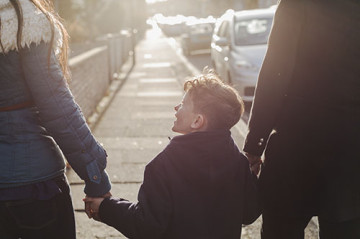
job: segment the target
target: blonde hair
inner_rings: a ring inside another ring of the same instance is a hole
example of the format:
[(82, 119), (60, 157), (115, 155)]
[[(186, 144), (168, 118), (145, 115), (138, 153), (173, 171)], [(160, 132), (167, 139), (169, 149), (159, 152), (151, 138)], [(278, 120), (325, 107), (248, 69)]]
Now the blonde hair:
[(224, 83), (214, 70), (212, 69), (205, 68), (202, 74), (187, 80), (184, 84), (184, 91), (188, 93), (194, 104), (194, 110), (198, 113), (204, 114), (208, 120), (208, 126), (210, 130), (225, 129), (229, 129), (235, 125), (239, 121), (244, 109), (244, 105), (242, 100), (237, 91), (232, 87)]

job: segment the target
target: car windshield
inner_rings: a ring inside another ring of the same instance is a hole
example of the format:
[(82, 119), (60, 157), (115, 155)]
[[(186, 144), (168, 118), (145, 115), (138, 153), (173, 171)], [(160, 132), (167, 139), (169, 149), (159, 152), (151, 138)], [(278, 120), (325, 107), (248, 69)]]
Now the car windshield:
[(213, 28), (211, 24), (207, 23), (202, 23), (204, 24), (198, 24), (190, 26), (190, 33), (193, 34), (211, 34), (213, 30)]
[(247, 20), (241, 19), (236, 19), (235, 22), (234, 26), (235, 36), (235, 44), (238, 45), (252, 45), (265, 44), (267, 43), (272, 24), (272, 18), (253, 18), (251, 19), (245, 19)]

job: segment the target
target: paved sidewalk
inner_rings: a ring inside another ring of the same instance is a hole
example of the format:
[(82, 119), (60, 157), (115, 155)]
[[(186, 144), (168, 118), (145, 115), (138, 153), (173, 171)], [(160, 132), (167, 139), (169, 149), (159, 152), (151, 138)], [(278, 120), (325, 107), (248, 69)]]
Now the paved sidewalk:
[[(138, 190), (143, 179), (143, 172), (146, 164), (163, 149), (168, 142), (168, 137), (174, 135), (171, 129), (174, 119), (174, 107), (182, 98), (182, 88), (175, 73), (180, 62), (177, 56), (165, 38), (159, 38), (159, 35), (148, 35), (146, 40), (140, 42), (136, 49), (136, 65), (120, 89), (115, 95), (108, 109), (100, 119), (94, 131), (93, 131), (99, 142), (103, 143), (109, 156), (107, 170), (113, 185), (111, 194), (134, 201), (136, 200)], [(116, 230), (100, 223), (88, 219), (83, 210), (83, 183), (74, 172), (70, 170), (68, 176), (72, 188), (74, 206), (76, 211), (77, 233), (79, 239), (92, 238), (125, 238)]]
[[(174, 106), (181, 101), (183, 93), (182, 88), (183, 78), (192, 73), (176, 52), (167, 39), (155, 30), (149, 32), (144, 40), (140, 42), (136, 49), (136, 64), (119, 91), (116, 92), (107, 110), (98, 120), (98, 124), (93, 131), (99, 142), (103, 143), (109, 156), (107, 170), (113, 185), (111, 193), (115, 196), (125, 198), (136, 202), (137, 193), (143, 178), (143, 172), (146, 164), (168, 144), (168, 138), (175, 135), (171, 130), (174, 119)], [(83, 184), (79, 177), (71, 170), (67, 174), (70, 182), (73, 196), (73, 201), (76, 212), (77, 233), (78, 239), (105, 239), (126, 238), (116, 230), (101, 223), (88, 219), (83, 210)], [(254, 224), (243, 229), (243, 239), (259, 239), (261, 218)], [(242, 145), (242, 139), (240, 131), (244, 130), (241, 124), (233, 129), (233, 135), (238, 144)], [(317, 238), (312, 236), (307, 238)]]

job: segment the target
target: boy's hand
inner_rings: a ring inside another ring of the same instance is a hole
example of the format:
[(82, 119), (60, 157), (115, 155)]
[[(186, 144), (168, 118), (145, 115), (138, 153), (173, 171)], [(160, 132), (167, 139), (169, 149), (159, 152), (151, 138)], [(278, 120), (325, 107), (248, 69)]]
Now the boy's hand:
[(101, 197), (102, 198), (95, 198), (86, 196), (83, 200), (85, 203), (85, 210), (89, 218), (93, 218), (94, 220), (101, 221), (99, 215), (99, 209), (100, 205), (105, 198)]
[[(94, 210), (90, 208), (91, 202), (87, 200), (90, 198), (94, 198), (92, 197), (86, 196), (83, 200), (85, 204), (85, 211), (89, 219), (90, 218), (94, 218), (96, 220), (94, 216), (95, 216)], [(109, 192), (101, 196), (101, 198), (108, 198), (112, 196), (111, 192)], [(98, 212), (98, 209), (97, 210)]]

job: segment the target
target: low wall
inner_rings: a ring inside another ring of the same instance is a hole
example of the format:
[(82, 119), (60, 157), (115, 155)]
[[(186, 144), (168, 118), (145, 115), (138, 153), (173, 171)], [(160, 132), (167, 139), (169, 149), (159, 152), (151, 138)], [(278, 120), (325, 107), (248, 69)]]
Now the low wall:
[(71, 73), (71, 80), (69, 85), (77, 103), (79, 104), (86, 119), (89, 117), (96, 111), (96, 108), (101, 99), (106, 95), (111, 81), (119, 75), (122, 66), (128, 59), (130, 55), (133, 55), (134, 43), (132, 35), (126, 32), (109, 35), (99, 40), (99, 44), (96, 44), (96, 47), (70, 58), (69, 61), (69, 65)]
[(92, 114), (96, 108), (97, 104), (102, 98), (105, 95), (110, 83), (108, 76), (108, 53), (107, 46), (103, 46), (92, 49), (73, 58), (69, 59), (69, 64), (71, 72), (72, 79), (69, 85), (77, 103), (79, 104), (86, 118)]

